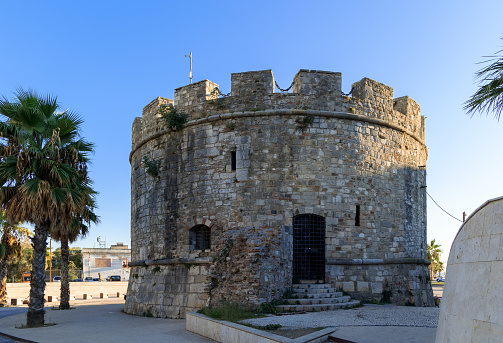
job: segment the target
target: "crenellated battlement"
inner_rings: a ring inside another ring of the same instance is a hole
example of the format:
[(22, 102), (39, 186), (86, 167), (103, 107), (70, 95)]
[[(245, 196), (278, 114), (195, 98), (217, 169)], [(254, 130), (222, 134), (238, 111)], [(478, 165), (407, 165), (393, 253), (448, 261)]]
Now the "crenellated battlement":
[(230, 96), (222, 96), (217, 83), (205, 80), (184, 86), (175, 89), (174, 100), (158, 97), (144, 108), (142, 120), (135, 121), (133, 132), (133, 143), (158, 131), (163, 127), (157, 114), (157, 108), (163, 104), (174, 103), (177, 111), (187, 113), (189, 121), (202, 119), (215, 115), (229, 113), (250, 112), (257, 113), (270, 110), (304, 110), (343, 113), (349, 113), (386, 122), (399, 127), (424, 141), (424, 119), (421, 115), (419, 105), (408, 96), (393, 99), (393, 88), (368, 78), (364, 78), (352, 84), (351, 92), (349, 96), (342, 94), (342, 74), (337, 72), (301, 69), (294, 77), (291, 87), (291, 93), (282, 92), (275, 89), (275, 82), (272, 70), (251, 71), (231, 74), (231, 85)]
[(342, 74), (339, 72), (334, 72), (302, 69), (295, 75), (293, 82), (293, 93), (297, 94), (314, 95), (322, 95), (332, 94), (341, 95), (342, 85)]

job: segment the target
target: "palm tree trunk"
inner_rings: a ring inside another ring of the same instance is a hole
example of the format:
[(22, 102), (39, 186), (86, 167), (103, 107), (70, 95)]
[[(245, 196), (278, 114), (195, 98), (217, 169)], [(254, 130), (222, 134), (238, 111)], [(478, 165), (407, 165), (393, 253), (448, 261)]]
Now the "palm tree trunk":
[(35, 232), (32, 238), (33, 254), (30, 288), (30, 298), (27, 316), (27, 327), (36, 327), (44, 325), (44, 303), (45, 279), (45, 272), (46, 252), (47, 240), (50, 226), (48, 222), (44, 222), (35, 226)]
[(69, 279), (69, 248), (68, 237), (63, 236), (65, 237), (61, 237), (61, 278), (60, 299), (61, 297), (60, 304), (60, 309), (69, 309), (70, 307), (69, 300), (70, 296)]
[(6, 285), (8, 266), (6, 257), (0, 261), (0, 307), (1, 307), (5, 306), (7, 302), (6, 298), (7, 294), (6, 289)]

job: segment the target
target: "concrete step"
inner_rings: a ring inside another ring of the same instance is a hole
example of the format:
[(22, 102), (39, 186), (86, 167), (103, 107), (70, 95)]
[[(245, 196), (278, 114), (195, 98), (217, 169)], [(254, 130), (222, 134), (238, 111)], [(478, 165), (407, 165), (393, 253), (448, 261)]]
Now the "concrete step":
[(294, 299), (308, 299), (327, 298), (334, 298), (343, 296), (343, 292), (334, 292), (332, 293), (294, 293), (292, 297)]
[(346, 302), (331, 304), (324, 304), (302, 305), (280, 305), (275, 308), (280, 312), (313, 312), (322, 311), (335, 310), (345, 308), (350, 308), (356, 306), (360, 304), (360, 302), (356, 300)]
[(332, 287), (330, 288), (305, 288), (307, 289), (299, 288), (294, 288), (293, 291), (294, 293), (299, 294), (311, 294), (330, 293), (336, 293), (338, 292), (336, 288)]
[(331, 298), (327, 298), (305, 299), (287, 299), (286, 301), (291, 305), (306, 305), (331, 304), (347, 302), (351, 300), (350, 296), (339, 296), (341, 297)]
[(332, 284), (296, 284), (292, 285), (293, 290), (294, 289), (311, 289), (328, 288), (333, 288)]

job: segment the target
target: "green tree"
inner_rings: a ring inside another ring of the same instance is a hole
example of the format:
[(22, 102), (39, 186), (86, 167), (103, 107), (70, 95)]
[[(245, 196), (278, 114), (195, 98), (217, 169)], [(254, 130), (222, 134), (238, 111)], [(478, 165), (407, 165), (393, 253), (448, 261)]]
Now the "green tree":
[(47, 239), (50, 232), (54, 227), (68, 227), (77, 213), (85, 206), (85, 194), (77, 181), (87, 172), (88, 155), (93, 149), (92, 145), (79, 136), (79, 130), (83, 120), (77, 115), (69, 111), (58, 112), (59, 106), (55, 97), (48, 96), (44, 97), (19, 89), (12, 102), (5, 98), (0, 101), (0, 113), (3, 117), (0, 123), (0, 206), (5, 211), (7, 220), (14, 222), (30, 222), (36, 227), (32, 239), (33, 252), (32, 271), (30, 286), (30, 300), (27, 316), (27, 327), (44, 326), (44, 314), (45, 266)]
[[(82, 251), (80, 247), (70, 247), (69, 250), (69, 261), (74, 263), (74, 266), (75, 264), (77, 270), (82, 270)], [(52, 268), (55, 269), (61, 269), (61, 248), (56, 248), (52, 253), (53, 260), (52, 261)]]
[(7, 281), (14, 280), (14, 282), (22, 282), (22, 274), (31, 270), (33, 255), (33, 248), (29, 242), (25, 242), (21, 244), (21, 254), (13, 257), (8, 260), (8, 264)]
[(70, 253), (69, 242), (74, 242), (80, 235), (85, 236), (89, 230), (89, 226), (91, 222), (96, 223), (98, 222), (98, 218), (93, 211), (95, 207), (95, 202), (94, 197), (96, 193), (90, 187), (85, 195), (86, 200), (85, 205), (74, 218), (71, 224), (67, 227), (60, 226), (54, 229), (51, 234), (53, 238), (61, 242), (61, 276), (60, 299), (60, 304), (59, 309), (70, 309), (69, 299), (70, 301), (70, 262), (69, 257)]
[(72, 247), (74, 248), (70, 248), (69, 257), (70, 263), (74, 262), (72, 263), (75, 265), (75, 269), (77, 270), (81, 270), (83, 269), (82, 258), (82, 252), (81, 248), (77, 247)]
[(440, 274), (443, 269), (443, 262), (440, 261), (442, 250), (440, 249), (441, 245), (436, 243), (434, 238), (428, 245), (427, 243), (427, 258), (430, 262), (430, 265), (428, 267), (430, 274), (430, 279), (433, 279), (435, 275), (436, 275)]
[(444, 264), (443, 262), (438, 260), (435, 264), (433, 268), (433, 272), (434, 276), (440, 276), (441, 273), (444, 269)]
[(9, 223), (5, 217), (5, 212), (1, 211), (0, 214), (0, 307), (6, 305), (6, 287), (8, 268), (8, 261), (15, 257), (20, 257), (22, 253), (22, 243), (28, 239), (30, 232), (28, 229)]
[(503, 50), (499, 50), (495, 55), (489, 57), (489, 59), (483, 62), (488, 65), (476, 72), (476, 77), (479, 81), (480, 87), (470, 98), (465, 104), (464, 109), (473, 116), (477, 112), (481, 113), (486, 112), (488, 113), (493, 112), (496, 119), (499, 121), (503, 107), (503, 55), (502, 57)]

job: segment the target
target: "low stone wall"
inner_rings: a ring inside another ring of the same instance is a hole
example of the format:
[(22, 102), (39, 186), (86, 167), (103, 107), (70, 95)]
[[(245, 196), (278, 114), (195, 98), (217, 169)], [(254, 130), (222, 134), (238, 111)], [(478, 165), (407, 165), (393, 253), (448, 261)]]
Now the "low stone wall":
[(199, 258), (197, 259), (171, 259), (143, 261), (142, 265), (138, 266), (131, 264), (131, 274), (124, 311), (129, 314), (167, 318), (185, 318), (185, 312), (198, 310), (206, 305), (208, 298), (208, 279), (209, 259)]
[(503, 298), (501, 294), (503, 287), (503, 197), (488, 201), (476, 210), (462, 225), (452, 245), (447, 266), (446, 277), (441, 306), (436, 339), (436, 343), (451, 342), (502, 342), (503, 336)]
[(329, 335), (337, 330), (333, 328), (329, 328), (314, 332), (310, 334), (294, 339), (292, 339), (266, 332), (242, 325), (229, 322), (216, 320), (201, 314), (192, 312), (187, 314), (186, 330), (222, 343), (233, 343), (237, 342), (244, 343), (317, 343), (326, 342)]
[(390, 301), (398, 305), (432, 306), (433, 300), (433, 295), (427, 266), (430, 261), (410, 258), (394, 258), (392, 259), (328, 259), (327, 264), (329, 279), (336, 287), (342, 289), (354, 298), (361, 300), (367, 300), (372, 299)]
[[(99, 293), (106, 293), (113, 294), (117, 292), (121, 292), (125, 294), (127, 290), (128, 282), (124, 281), (119, 282), (70, 282), (70, 295), (78, 297), (82, 297), (85, 292), (99, 297)], [(14, 298), (19, 298), (24, 299), (29, 297), (30, 287), (30, 283), (7, 283), (7, 297), (11, 299)], [(60, 296), (60, 282), (52, 282), (46, 284), (45, 295)]]

